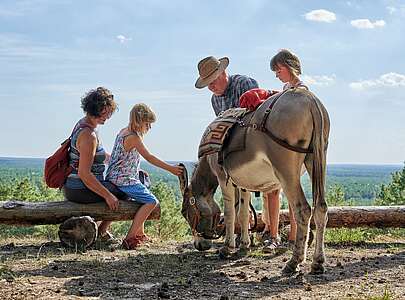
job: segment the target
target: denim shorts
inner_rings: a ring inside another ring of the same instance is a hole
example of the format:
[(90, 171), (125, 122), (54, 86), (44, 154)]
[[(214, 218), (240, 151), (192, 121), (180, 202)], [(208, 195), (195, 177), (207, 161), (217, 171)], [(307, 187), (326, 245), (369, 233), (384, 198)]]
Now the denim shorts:
[(159, 202), (155, 196), (150, 192), (150, 190), (141, 183), (138, 183), (138, 184), (122, 186), (118, 186), (119, 189), (127, 195), (127, 196), (132, 198), (128, 200), (132, 200), (140, 203), (149, 204), (158, 204)]

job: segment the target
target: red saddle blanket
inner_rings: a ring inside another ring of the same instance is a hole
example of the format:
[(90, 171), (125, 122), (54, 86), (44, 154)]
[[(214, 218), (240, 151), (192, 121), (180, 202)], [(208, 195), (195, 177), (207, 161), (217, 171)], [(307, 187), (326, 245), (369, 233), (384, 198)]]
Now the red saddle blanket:
[(225, 111), (216, 118), (212, 123), (208, 125), (201, 139), (198, 152), (198, 159), (206, 155), (218, 152), (222, 150), (225, 140), (231, 128), (247, 113), (247, 109), (241, 108), (233, 108)]

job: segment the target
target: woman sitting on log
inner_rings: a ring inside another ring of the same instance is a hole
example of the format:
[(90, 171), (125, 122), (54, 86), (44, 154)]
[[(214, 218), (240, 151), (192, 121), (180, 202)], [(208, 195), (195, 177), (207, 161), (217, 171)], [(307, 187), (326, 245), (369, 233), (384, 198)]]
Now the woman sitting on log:
[[(96, 130), (99, 125), (103, 125), (112, 115), (117, 110), (117, 105), (111, 92), (107, 89), (103, 87), (98, 87), (97, 89), (91, 90), (81, 99), (81, 107), (86, 115), (77, 122), (74, 128), (71, 140), (70, 163), (73, 169), (62, 189), (65, 197), (69, 201), (80, 203), (92, 203), (105, 201), (108, 206), (111, 210), (117, 210), (119, 203), (118, 199), (127, 199), (126, 194), (122, 192), (113, 184), (104, 180), (105, 163), (109, 159), (109, 155), (103, 147)], [(112, 221), (103, 221), (99, 224), (98, 231), (99, 239), (107, 241), (113, 240), (111, 234), (107, 231)]]

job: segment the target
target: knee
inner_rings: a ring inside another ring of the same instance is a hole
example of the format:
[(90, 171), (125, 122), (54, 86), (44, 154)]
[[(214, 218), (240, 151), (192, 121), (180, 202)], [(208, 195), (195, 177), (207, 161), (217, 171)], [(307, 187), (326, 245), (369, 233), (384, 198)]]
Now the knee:
[(158, 199), (156, 199), (154, 203), (155, 208), (156, 207), (160, 205), (160, 203)]
[(159, 200), (155, 197), (152, 198), (154, 198), (153, 201), (150, 202), (150, 203), (153, 207), (154, 208), (158, 206), (159, 204), (160, 206), (160, 204)]

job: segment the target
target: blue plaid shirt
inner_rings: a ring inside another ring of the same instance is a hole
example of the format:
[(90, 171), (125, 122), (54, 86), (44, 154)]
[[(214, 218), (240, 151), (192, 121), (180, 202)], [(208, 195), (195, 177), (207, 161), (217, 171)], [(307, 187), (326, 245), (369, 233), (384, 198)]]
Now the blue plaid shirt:
[(232, 75), (228, 77), (229, 79), (228, 85), (223, 95), (221, 96), (212, 95), (211, 101), (216, 117), (222, 112), (230, 108), (240, 107), (239, 99), (242, 94), (247, 91), (254, 88), (258, 88), (258, 83), (253, 79), (249, 77), (242, 75)]

